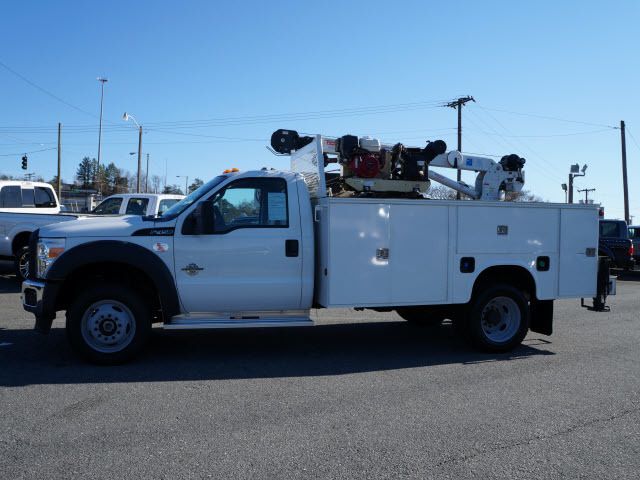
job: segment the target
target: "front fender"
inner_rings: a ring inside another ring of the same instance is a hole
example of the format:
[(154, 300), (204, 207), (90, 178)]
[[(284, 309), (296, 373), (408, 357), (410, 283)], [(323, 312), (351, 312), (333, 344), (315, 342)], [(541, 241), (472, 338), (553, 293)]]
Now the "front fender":
[(153, 252), (139, 245), (125, 241), (107, 240), (99, 240), (78, 245), (63, 253), (51, 267), (46, 276), (46, 281), (61, 282), (68, 277), (78, 268), (101, 263), (111, 263), (128, 265), (136, 268), (146, 273), (153, 283), (159, 294), (162, 309), (167, 319), (180, 312), (178, 296), (173, 275), (162, 260)]

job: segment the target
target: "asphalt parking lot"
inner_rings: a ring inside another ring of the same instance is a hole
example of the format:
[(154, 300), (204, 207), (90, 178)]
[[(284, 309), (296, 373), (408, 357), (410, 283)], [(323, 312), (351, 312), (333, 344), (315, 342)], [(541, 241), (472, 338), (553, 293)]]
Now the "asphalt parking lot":
[(520, 348), (508, 355), (491, 355), (472, 352), (455, 334), (450, 324), (428, 329), (409, 325), (394, 314), (344, 311), (314, 313), (319, 325), (311, 328), (248, 330), (174, 334), (157, 330), (147, 351), (135, 363), (118, 367), (96, 367), (78, 362), (67, 345), (61, 319), (57, 319), (49, 337), (32, 333), (33, 318), (21, 309), (17, 283), (7, 274), (0, 279), (0, 477), (8, 479), (36, 478), (149, 479), (214, 478), (541, 478), (638, 478), (640, 466), (640, 278), (628, 277), (618, 282), (618, 295), (610, 299), (611, 311), (603, 314), (582, 309), (576, 300), (556, 302), (555, 335), (547, 337), (531, 333)]

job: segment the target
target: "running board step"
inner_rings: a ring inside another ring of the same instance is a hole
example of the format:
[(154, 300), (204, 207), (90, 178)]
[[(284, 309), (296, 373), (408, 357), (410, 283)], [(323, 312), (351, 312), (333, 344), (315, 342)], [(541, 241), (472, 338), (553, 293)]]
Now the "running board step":
[(180, 316), (181, 317), (174, 317), (170, 322), (163, 325), (163, 328), (167, 330), (186, 330), (209, 329), (248, 328), (277, 327), (286, 327), (313, 326), (313, 321), (307, 317), (288, 317), (284, 318), (250, 319), (246, 318), (238, 319), (228, 319), (216, 318), (206, 319), (201, 317), (192, 319)]

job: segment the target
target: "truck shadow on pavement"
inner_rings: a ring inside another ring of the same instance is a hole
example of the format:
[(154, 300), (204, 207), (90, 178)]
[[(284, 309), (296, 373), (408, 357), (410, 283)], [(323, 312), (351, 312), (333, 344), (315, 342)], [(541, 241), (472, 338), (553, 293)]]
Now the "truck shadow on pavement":
[(555, 353), (545, 350), (546, 340), (528, 337), (522, 346), (507, 354), (490, 354), (473, 351), (454, 331), (452, 325), (426, 328), (413, 326), (401, 321), (379, 321), (368, 323), (323, 325), (299, 328), (225, 330), (202, 332), (165, 332), (156, 328), (147, 349), (131, 363), (119, 366), (100, 367), (84, 363), (71, 352), (62, 328), (54, 328), (48, 336), (37, 334), (31, 330), (0, 330), (0, 385), (11, 387), (39, 384), (182, 381), (340, 375), (354, 373), (424, 367), (446, 364), (472, 364), (496, 361), (510, 361)]

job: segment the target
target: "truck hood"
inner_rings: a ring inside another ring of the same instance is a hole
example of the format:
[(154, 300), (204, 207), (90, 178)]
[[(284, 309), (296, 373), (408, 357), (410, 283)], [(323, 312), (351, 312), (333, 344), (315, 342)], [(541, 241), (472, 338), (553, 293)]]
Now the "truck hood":
[[(100, 217), (81, 217), (76, 220), (49, 225), (42, 227), (39, 234), (40, 237), (56, 237), (60, 238), (77, 237), (101, 237), (106, 238), (115, 237), (130, 236), (136, 231), (145, 228), (152, 228), (156, 222), (149, 220), (143, 220), (142, 216), (128, 215), (126, 216)], [(173, 227), (175, 222), (162, 222), (163, 226), (168, 227)]]

